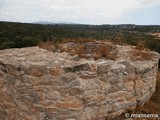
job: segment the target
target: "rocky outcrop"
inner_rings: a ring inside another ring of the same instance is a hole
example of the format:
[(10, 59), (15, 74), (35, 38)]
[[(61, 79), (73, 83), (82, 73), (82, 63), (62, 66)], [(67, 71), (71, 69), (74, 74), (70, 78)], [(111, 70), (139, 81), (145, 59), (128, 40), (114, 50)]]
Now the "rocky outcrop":
[(151, 52), (153, 55), (151, 60), (139, 60), (133, 61), (130, 57), (130, 52), (135, 48), (131, 46), (122, 46), (116, 45), (117, 53), (117, 58), (114, 60), (103, 58), (96, 60), (89, 58), (87, 59), (83, 58), (79, 58), (79, 56), (64, 52), (53, 52), (35, 47), (16, 49), (9, 49), (0, 51), (0, 116), (1, 120), (14, 120), (12, 119), (21, 120), (97, 120), (104, 120), (107, 118), (113, 118), (129, 110), (135, 109), (137, 106), (142, 105), (149, 100), (155, 90), (159, 55), (155, 52)]

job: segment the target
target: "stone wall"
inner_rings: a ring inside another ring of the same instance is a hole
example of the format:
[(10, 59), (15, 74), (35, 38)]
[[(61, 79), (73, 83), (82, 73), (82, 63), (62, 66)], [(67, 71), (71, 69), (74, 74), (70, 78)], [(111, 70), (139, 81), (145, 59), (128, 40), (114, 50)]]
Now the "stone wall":
[(135, 109), (139, 105), (143, 105), (152, 95), (155, 91), (157, 70), (158, 66), (158, 53), (152, 52), (154, 56), (152, 60), (131, 61), (128, 56), (129, 52), (132, 48), (131, 46), (117, 46), (119, 57), (115, 60), (100, 59), (98, 60), (80, 58), (76, 55), (70, 55), (65, 52), (60, 53), (56, 52), (54, 53), (50, 51), (36, 47), (16, 49), (9, 49), (0, 51), (0, 119), (3, 120), (98, 120), (104, 120), (107, 118), (113, 118), (129, 110)]

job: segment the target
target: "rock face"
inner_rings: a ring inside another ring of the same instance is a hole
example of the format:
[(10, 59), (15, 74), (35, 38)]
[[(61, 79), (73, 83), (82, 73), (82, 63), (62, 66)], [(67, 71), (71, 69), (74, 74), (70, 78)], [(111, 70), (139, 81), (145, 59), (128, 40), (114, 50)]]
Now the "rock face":
[(132, 61), (130, 58), (130, 51), (135, 48), (131, 46), (122, 46), (116, 45), (117, 53), (117, 60), (111, 60), (103, 58), (99, 60), (80, 58), (76, 55), (71, 55), (65, 52), (53, 52), (35, 47), (16, 49), (9, 49), (0, 51), (0, 116), (1, 120), (56, 120), (104, 120), (107, 118), (112, 118), (117, 116), (140, 105), (143, 105), (152, 95), (155, 91), (157, 70), (159, 57), (158, 53), (152, 52), (153, 56), (152, 60), (142, 60)]

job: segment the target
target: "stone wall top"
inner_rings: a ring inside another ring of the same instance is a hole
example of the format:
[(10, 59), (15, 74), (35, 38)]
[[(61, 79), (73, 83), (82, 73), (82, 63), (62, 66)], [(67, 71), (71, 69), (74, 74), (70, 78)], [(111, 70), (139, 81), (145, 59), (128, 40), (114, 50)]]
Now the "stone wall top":
[[(100, 64), (106, 64), (104, 63), (111, 64), (118, 64), (124, 61), (128, 61), (130, 65), (131, 64), (137, 68), (143, 69), (144, 67), (151, 66), (156, 62), (156, 64), (160, 57), (160, 56), (158, 53), (151, 51), (149, 51), (141, 50), (144, 51), (147, 53), (152, 54), (152, 58), (147, 60), (143, 59), (143, 58), (139, 60), (133, 60), (131, 59), (132, 55), (132, 51), (134, 51), (135, 47), (133, 46), (126, 46), (114, 45), (116, 49), (116, 59), (107, 59), (102, 57), (102, 58), (95, 60), (92, 58), (87, 59), (83, 58), (81, 58), (76, 54), (69, 53), (65, 51), (57, 52), (53, 52), (49, 50), (43, 49), (39, 49), (38, 47), (18, 48), (2, 50), (0, 52), (0, 62), (1, 64), (5, 63), (4, 64), (12, 65), (17, 67), (24, 66), (29, 67), (30, 65), (41, 66), (48, 68), (56, 67), (71, 66), (75, 66), (79, 64), (87, 63), (99, 65)], [(68, 45), (63, 45), (64, 49), (68, 49), (71, 47)], [(140, 57), (138, 56), (132, 56), (135, 57)]]

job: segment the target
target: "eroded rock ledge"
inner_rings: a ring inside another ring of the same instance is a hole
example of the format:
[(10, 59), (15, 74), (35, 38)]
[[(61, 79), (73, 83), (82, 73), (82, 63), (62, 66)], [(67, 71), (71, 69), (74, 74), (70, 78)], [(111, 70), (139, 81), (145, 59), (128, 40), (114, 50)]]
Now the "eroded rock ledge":
[(113, 118), (127, 111), (135, 108), (139, 105), (143, 105), (152, 95), (155, 91), (159, 54), (152, 51), (152, 59), (148, 60), (132, 60), (130, 55), (132, 50), (136, 48), (129, 46), (123, 46), (115, 45), (117, 53), (116, 59), (114, 60), (103, 58), (96, 60), (89, 58), (88, 59), (80, 58), (76, 55), (70, 55), (70, 53), (62, 52), (53, 52), (35, 47), (16, 49), (9, 49), (0, 51), (0, 118), (3, 120), (14, 120), (12, 119), (21, 120), (97, 120), (104, 120), (107, 118)]

